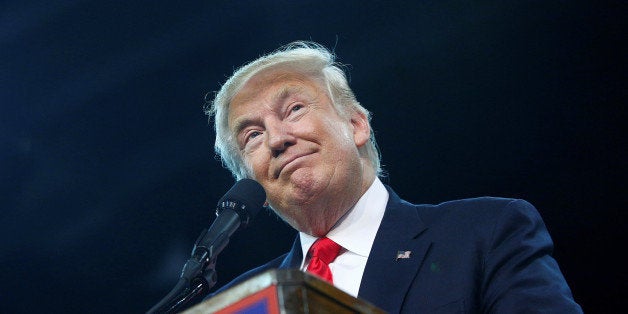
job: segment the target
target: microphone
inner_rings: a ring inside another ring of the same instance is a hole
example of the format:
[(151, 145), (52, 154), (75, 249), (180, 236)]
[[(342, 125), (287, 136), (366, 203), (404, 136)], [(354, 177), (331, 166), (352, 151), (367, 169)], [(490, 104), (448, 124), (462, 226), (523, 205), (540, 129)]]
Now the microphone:
[(263, 206), (266, 198), (264, 188), (256, 181), (249, 179), (243, 179), (236, 182), (218, 202), (216, 210), (217, 217), (209, 228), (202, 232), (195, 243), (191, 256), (184, 266), (179, 281), (166, 297), (146, 313), (172, 313), (180, 311), (198, 297), (205, 293), (215, 285), (216, 281), (215, 263), (218, 255), (228, 244), (230, 236), (241, 226), (247, 226)]
[(266, 198), (265, 192), (261, 185), (255, 181), (250, 179), (244, 179), (235, 183), (231, 189), (218, 201), (216, 212), (217, 217), (208, 230), (202, 232), (196, 243), (192, 253), (192, 258), (199, 260), (215, 257), (224, 249), (228, 242), (230, 237), (241, 225), (245, 227), (262, 208)]

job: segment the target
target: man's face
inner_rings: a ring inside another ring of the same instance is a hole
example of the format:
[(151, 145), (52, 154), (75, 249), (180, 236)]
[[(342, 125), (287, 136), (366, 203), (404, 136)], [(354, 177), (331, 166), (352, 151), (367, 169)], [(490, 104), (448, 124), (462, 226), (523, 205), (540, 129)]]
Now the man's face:
[(258, 74), (249, 80), (231, 102), (229, 109), (229, 129), (236, 137), (245, 162), (254, 177), (266, 190), (268, 203), (281, 217), (298, 230), (318, 236), (323, 235), (352, 207), (371, 182), (365, 183), (364, 168), (370, 164), (365, 158), (361, 158), (358, 149), (367, 143), (370, 133), (367, 118), (362, 114), (355, 112), (344, 118), (336, 112), (327, 94), (317, 82), (302, 75), (278, 70), (271, 70)]

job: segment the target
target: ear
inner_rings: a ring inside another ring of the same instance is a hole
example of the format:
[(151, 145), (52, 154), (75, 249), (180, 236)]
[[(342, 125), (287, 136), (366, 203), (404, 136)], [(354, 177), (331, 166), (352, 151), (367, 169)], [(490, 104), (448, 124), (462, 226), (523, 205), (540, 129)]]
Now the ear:
[(351, 115), (350, 121), (353, 128), (354, 141), (357, 147), (360, 148), (364, 146), (369, 140), (371, 131), (368, 121), (368, 117), (362, 112), (355, 110)]

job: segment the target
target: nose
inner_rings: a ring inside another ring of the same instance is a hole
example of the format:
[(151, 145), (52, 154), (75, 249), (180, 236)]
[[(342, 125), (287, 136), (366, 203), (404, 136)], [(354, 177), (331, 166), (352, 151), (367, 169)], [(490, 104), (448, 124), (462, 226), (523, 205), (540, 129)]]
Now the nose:
[(296, 143), (296, 138), (293, 134), (291, 130), (290, 126), (283, 122), (279, 121), (269, 121), (266, 126), (267, 138), (267, 145), (272, 154), (273, 157), (278, 157), (282, 153), (289, 147)]

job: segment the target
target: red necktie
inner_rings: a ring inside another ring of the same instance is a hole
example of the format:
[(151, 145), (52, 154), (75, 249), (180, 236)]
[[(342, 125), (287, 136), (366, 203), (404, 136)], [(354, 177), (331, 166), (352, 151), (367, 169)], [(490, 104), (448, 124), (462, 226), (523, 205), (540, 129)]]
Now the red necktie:
[(330, 239), (325, 237), (326, 238), (321, 238), (316, 241), (309, 250), (308, 253), (311, 257), (309, 264), (307, 268), (307, 272), (314, 274), (322, 278), (331, 283), (333, 283), (332, 273), (329, 267), (329, 263), (333, 262), (338, 255), (342, 247)]

